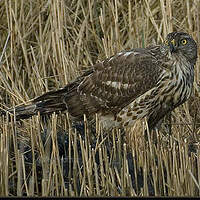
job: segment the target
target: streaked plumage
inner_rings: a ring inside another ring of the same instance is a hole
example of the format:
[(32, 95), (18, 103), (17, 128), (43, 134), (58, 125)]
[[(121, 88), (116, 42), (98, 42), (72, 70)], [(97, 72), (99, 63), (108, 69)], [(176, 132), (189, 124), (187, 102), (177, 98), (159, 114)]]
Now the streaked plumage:
[[(197, 46), (194, 40), (187, 33), (177, 32), (168, 34), (165, 44), (150, 47), (133, 49), (129, 51), (123, 51), (91, 67), (82, 75), (62, 89), (57, 91), (49, 92), (33, 100), (31, 105), (17, 107), (15, 110), (17, 119), (22, 119), (27, 118), (40, 112), (41, 115), (49, 114), (54, 112), (67, 110), (71, 116), (78, 120), (85, 114), (88, 116), (98, 113), (106, 129), (115, 126), (132, 126), (136, 120), (147, 116), (149, 126), (151, 129), (168, 113), (188, 99), (192, 91), (194, 76), (194, 67), (197, 57)], [(10, 112), (14, 112), (11, 108)]]

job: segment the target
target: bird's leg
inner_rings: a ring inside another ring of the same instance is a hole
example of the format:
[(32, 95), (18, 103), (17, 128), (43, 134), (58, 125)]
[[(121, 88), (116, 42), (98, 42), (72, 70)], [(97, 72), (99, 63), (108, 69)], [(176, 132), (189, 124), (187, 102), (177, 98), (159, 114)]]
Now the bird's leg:
[[(158, 117), (157, 119), (153, 114), (149, 117), (148, 121), (147, 121), (150, 134), (151, 135), (157, 134), (158, 131), (160, 131), (166, 134), (170, 135), (172, 134), (171, 125), (171, 112), (168, 112), (167, 114), (161, 117), (162, 116), (158, 116), (161, 118), (157, 121)], [(145, 130), (145, 139), (148, 140), (148, 137), (147, 130)], [(154, 136), (153, 139), (154, 140), (156, 140)]]

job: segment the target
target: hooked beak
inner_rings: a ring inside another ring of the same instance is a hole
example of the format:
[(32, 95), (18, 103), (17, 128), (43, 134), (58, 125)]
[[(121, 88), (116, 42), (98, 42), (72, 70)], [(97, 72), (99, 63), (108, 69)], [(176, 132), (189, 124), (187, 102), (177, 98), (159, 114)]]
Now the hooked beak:
[(171, 40), (169, 44), (171, 54), (173, 52), (175, 52), (176, 48), (175, 40), (173, 40), (175, 39)]

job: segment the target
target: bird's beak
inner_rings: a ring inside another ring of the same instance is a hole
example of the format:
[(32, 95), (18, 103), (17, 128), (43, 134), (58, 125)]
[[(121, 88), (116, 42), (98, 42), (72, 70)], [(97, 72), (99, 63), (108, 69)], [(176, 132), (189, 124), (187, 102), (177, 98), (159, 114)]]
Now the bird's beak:
[(172, 40), (171, 40), (169, 44), (171, 54), (173, 52), (175, 52), (176, 48), (176, 44), (174, 39)]

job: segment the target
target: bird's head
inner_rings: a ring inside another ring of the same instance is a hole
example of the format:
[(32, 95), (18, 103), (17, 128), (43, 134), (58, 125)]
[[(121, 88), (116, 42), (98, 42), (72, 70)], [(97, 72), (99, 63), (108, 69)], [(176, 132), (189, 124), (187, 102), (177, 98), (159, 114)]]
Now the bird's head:
[(171, 32), (173, 33), (169, 33), (166, 38), (165, 43), (164, 45), (169, 48), (170, 51), (172, 55), (175, 54), (181, 54), (186, 57), (186, 58), (190, 63), (194, 65), (196, 63), (197, 57), (197, 45), (193, 38), (188, 34), (183, 32)]

